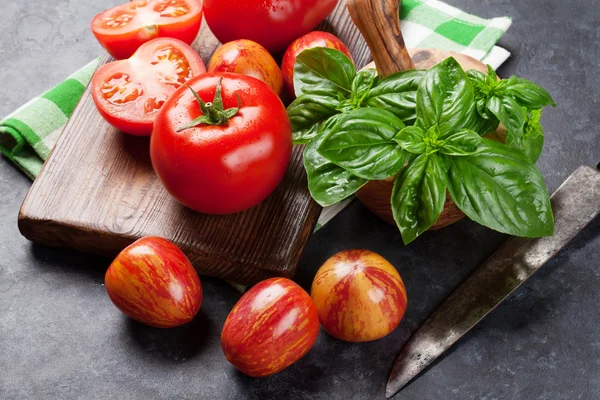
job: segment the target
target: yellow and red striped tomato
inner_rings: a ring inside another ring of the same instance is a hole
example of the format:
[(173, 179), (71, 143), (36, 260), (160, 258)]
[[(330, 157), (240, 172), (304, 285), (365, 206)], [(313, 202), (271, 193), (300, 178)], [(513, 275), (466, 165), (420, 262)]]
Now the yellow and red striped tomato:
[(281, 371), (300, 359), (309, 351), (315, 342), (319, 331), (319, 323), (315, 307), (309, 295), (299, 286), (290, 280), (283, 278), (272, 278), (258, 284), (245, 293), (232, 310), (226, 320), (221, 335), (222, 347), (228, 361), (245, 374), (254, 377), (265, 377)]
[(165, 328), (174, 327), (188, 323), (195, 317), (202, 303), (202, 290), (200, 281), (197, 273), (186, 256), (178, 247), (168, 240), (157, 237), (146, 237), (136, 241), (121, 252), (107, 270), (105, 277), (105, 285), (109, 296), (112, 301), (123, 313), (140, 322), (154, 327)]
[(215, 51), (209, 63), (208, 72), (231, 72), (250, 76), (258, 79), (268, 84), (275, 92), (279, 97), (283, 91), (283, 79), (281, 71), (277, 63), (266, 49), (259, 44), (250, 40), (242, 39), (226, 43)]
[(396, 269), (386, 260), (376, 253), (365, 250), (346, 250), (329, 258), (318, 271), (312, 284), (311, 295), (317, 310), (321, 325), (331, 335), (339, 339), (351, 342), (364, 342), (379, 339), (391, 333), (399, 324), (404, 314), (407, 304), (407, 294), (402, 280)]
[(295, 40), (287, 49), (283, 57), (281, 70), (283, 75), (283, 79), (287, 90), (290, 95), (295, 96), (293, 78), (295, 61), (298, 55), (303, 51), (311, 48), (324, 47), (335, 49), (344, 52), (351, 60), (352, 58), (350, 52), (344, 43), (338, 38), (330, 33), (318, 31), (314, 31)]

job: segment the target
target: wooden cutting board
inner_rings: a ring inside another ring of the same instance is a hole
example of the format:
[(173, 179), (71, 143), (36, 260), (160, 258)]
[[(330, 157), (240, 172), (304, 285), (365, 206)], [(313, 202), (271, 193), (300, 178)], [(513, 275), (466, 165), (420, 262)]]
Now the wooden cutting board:
[[(171, 240), (182, 248), (201, 275), (214, 276), (245, 284), (251, 284), (272, 276), (290, 277), (294, 274), (299, 257), (313, 230), (321, 210), (308, 194), (306, 177), (302, 164), (302, 148), (295, 147), (289, 169), (282, 183), (266, 201), (251, 210), (231, 216), (210, 216), (194, 212), (182, 206), (170, 197), (152, 170), (149, 154), (149, 139), (129, 136), (118, 131), (104, 121), (95, 108), (89, 90), (86, 91), (22, 206), (18, 222), (21, 233), (30, 240), (41, 244), (110, 256), (114, 256), (133, 241), (145, 236), (161, 236)], [(358, 68), (370, 61), (370, 54), (366, 44), (351, 20), (342, 0), (333, 13), (318, 29), (332, 32), (343, 40), (351, 50)], [(219, 43), (204, 23), (198, 38), (193, 45), (207, 65), (210, 58)], [(107, 54), (101, 63), (112, 61)]]

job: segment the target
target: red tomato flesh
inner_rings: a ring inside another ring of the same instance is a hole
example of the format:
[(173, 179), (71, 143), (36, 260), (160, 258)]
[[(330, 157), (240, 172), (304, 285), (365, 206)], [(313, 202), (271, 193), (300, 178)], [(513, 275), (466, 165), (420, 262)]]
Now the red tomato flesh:
[(181, 87), (168, 99), (156, 118), (150, 144), (150, 151), (153, 167), (169, 193), (184, 205), (196, 211), (211, 214), (232, 214), (251, 208), (264, 200), (282, 180), (290, 160), (292, 147), (292, 129), (284, 106), (279, 98), (267, 84), (253, 77), (230, 73), (208, 73), (190, 80), (187, 85), (194, 89), (204, 102), (213, 102), (217, 86), (221, 82), (224, 109), (236, 108), (238, 104), (237, 94), (241, 101), (241, 109), (224, 125), (201, 124), (178, 132), (182, 127), (203, 114), (192, 92), (186, 87)]
[(188, 45), (176, 39), (168, 38), (159, 38), (143, 44), (131, 58), (109, 63), (99, 68), (92, 79), (91, 88), (93, 99), (100, 113), (106, 121), (120, 130), (133, 135), (146, 136), (151, 135), (153, 123), (158, 111), (173, 92), (192, 78), (207, 71), (199, 55)]
[(91, 24), (92, 31), (99, 42), (112, 56), (118, 59), (129, 58), (144, 43), (159, 37), (170, 37), (178, 39), (188, 44), (192, 43), (199, 31), (202, 19), (202, 2), (198, 0), (135, 0), (105, 11), (95, 16)]
[(276, 373), (286, 368), (300, 359), (311, 349), (317, 338), (319, 330), (319, 323), (315, 307), (310, 297), (300, 286), (285, 278), (273, 278), (255, 285), (241, 298), (231, 311), (224, 324), (221, 335), (222, 349), (228, 361), (245, 374), (254, 377), (265, 377)]

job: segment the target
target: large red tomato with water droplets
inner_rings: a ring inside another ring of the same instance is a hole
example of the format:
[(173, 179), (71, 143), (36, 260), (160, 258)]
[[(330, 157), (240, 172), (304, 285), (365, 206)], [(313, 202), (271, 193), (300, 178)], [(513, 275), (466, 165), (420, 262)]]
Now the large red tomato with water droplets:
[(329, 15), (334, 9), (339, 0), (238, 0), (234, 1), (216, 0), (204, 0), (204, 12), (206, 21), (214, 35), (223, 43), (239, 39), (248, 39), (257, 42), (273, 53), (285, 50), (288, 45), (297, 38), (311, 31)]
[(352, 342), (364, 342), (379, 339), (391, 333), (399, 324), (404, 314), (407, 304), (407, 294), (402, 280), (396, 269), (386, 260), (376, 253), (365, 250), (347, 250), (332, 256), (318, 271), (312, 284), (311, 295), (316, 307), (321, 324), (328, 333), (339, 339)]
[(154, 169), (169, 193), (182, 204), (199, 212), (218, 215), (237, 213), (257, 205), (272, 193), (284, 177), (292, 153), (292, 128), (284, 106), (278, 96), (267, 84), (253, 77), (232, 73), (207, 73), (188, 82), (188, 87), (182, 87), (169, 98), (156, 118), (150, 144), (150, 154)]
[(105, 276), (105, 286), (111, 300), (123, 313), (140, 322), (155, 327), (166, 328), (175, 327), (190, 322), (198, 312), (202, 301), (202, 290), (199, 278), (195, 270), (185, 255), (178, 247), (168, 240), (157, 237), (145, 237), (135, 242), (124, 250), (117, 256), (108, 269)]
[(112, 125), (123, 132), (140, 136), (147, 136), (151, 134), (154, 120), (159, 110), (166, 101), (170, 95), (192, 78), (206, 72), (205, 66), (199, 55), (188, 45), (180, 40), (169, 38), (159, 38), (143, 44), (130, 59), (115, 61), (101, 66), (96, 72), (91, 82), (91, 93), (96, 106), (103, 118)]
[(160, 37), (170, 37), (178, 39), (188, 44), (192, 43), (199, 31), (202, 20), (202, 0), (134, 0), (107, 10), (95, 16), (91, 24), (92, 31), (99, 42), (112, 56), (118, 59), (129, 58), (144, 43)]
[(285, 278), (273, 278), (254, 285), (236, 304), (225, 321), (221, 334), (222, 348), (228, 361), (245, 374), (254, 377), (265, 377), (281, 371), (300, 359), (309, 351), (316, 341), (319, 330), (319, 323), (315, 307), (310, 297), (300, 286)]

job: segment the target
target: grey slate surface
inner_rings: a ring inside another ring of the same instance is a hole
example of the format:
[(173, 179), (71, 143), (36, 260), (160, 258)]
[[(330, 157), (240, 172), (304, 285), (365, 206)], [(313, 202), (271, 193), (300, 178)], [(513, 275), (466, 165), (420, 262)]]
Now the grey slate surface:
[[(157, 398), (224, 399), (383, 399), (385, 383), (395, 357), (410, 334), (460, 282), (507, 238), (466, 220), (439, 232), (429, 233), (406, 249), (397, 231), (378, 220), (357, 202), (312, 238), (299, 266), (298, 279), (307, 289), (316, 270), (332, 253), (358, 246), (379, 252), (398, 268), (408, 288), (409, 308), (401, 325), (391, 336), (373, 343), (356, 345), (336, 341), (322, 331), (314, 348), (304, 359), (282, 373), (260, 381), (243, 376), (226, 362), (220, 348), (219, 335), (224, 319), (239, 295), (225, 283), (203, 278), (205, 298), (200, 315), (191, 325), (170, 331), (150, 329), (123, 317), (110, 303), (103, 286), (103, 273), (111, 260), (33, 245), (20, 236), (16, 224), (17, 212), (31, 182), (4, 159), (0, 161), (0, 399), (153, 399)], [(415, 382), (398, 395), (396, 399), (599, 399), (600, 391), (600, 220), (596, 220), (567, 248)], [(557, 0), (446, 0), (451, 4), (485, 17), (512, 15), (515, 23), (500, 43), (514, 53), (509, 62), (499, 71), (504, 77), (515, 73), (545, 86), (554, 96), (560, 107), (547, 111), (544, 120), (548, 139), (539, 165), (552, 191), (581, 164), (594, 165), (600, 160), (599, 106), (600, 14), (596, 0), (561, 1)], [(61, 80), (101, 52), (87, 26), (94, 14), (118, 2), (114, 0), (85, 1), (81, 0), (4, 0), (0, 39), (0, 116)]]

